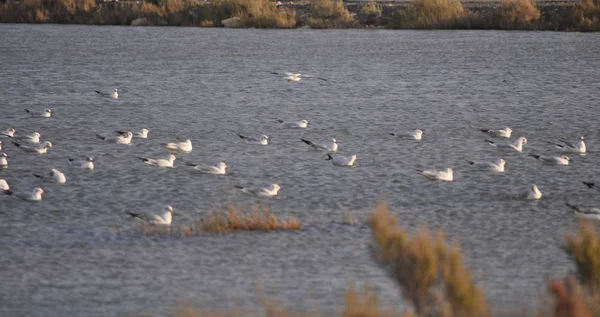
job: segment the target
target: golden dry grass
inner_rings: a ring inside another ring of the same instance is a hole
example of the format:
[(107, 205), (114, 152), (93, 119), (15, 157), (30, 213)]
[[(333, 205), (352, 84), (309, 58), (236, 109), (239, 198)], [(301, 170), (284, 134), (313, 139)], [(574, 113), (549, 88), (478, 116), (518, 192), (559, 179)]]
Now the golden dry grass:
[(405, 11), (398, 14), (393, 25), (395, 27), (417, 29), (437, 29), (456, 28), (459, 23), (468, 16), (460, 0), (413, 0)]
[(579, 231), (575, 234), (568, 235), (565, 240), (563, 247), (565, 251), (571, 258), (576, 265), (579, 278), (582, 284), (586, 285), (596, 291), (600, 291), (600, 238), (596, 232), (595, 223), (582, 221), (579, 225)]
[(307, 24), (312, 28), (343, 28), (352, 26), (353, 19), (350, 13), (346, 8), (342, 0), (311, 0), (312, 16), (307, 20)]
[(502, 0), (500, 4), (500, 11), (501, 19), (500, 23), (502, 28), (513, 29), (524, 29), (535, 28), (535, 22), (541, 17), (541, 13), (535, 4), (534, 0)]

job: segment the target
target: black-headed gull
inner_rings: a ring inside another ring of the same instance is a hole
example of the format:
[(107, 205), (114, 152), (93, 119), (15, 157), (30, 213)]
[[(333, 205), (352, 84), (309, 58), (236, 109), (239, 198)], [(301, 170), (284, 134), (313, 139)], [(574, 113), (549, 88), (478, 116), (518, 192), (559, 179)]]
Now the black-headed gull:
[(331, 160), (333, 165), (338, 166), (346, 166), (350, 167), (354, 166), (357, 157), (356, 155), (352, 155), (348, 157), (340, 155), (337, 155), (333, 156), (329, 154), (326, 155), (328, 156), (327, 160)]
[(37, 112), (26, 109), (23, 109), (32, 116), (34, 117), (38, 117), (49, 118), (52, 116), (52, 112), (51, 109), (44, 109), (44, 111), (42, 112)]
[(300, 140), (316, 149), (321, 150), (325, 150), (328, 152), (337, 152), (338, 148), (338, 143), (336, 139), (332, 138), (330, 142), (326, 143), (316, 143), (309, 140), (303, 139)]
[(235, 189), (238, 189), (245, 193), (246, 193), (259, 197), (271, 197), (278, 196), (278, 193), (281, 188), (278, 184), (271, 184), (269, 187), (265, 188), (248, 188), (240, 186), (234, 186)]
[(283, 127), (290, 128), (304, 128), (308, 127), (309, 123), (308, 121), (303, 119), (304, 120), (296, 121), (289, 121), (277, 120)]
[(244, 140), (248, 143), (253, 144), (267, 145), (268, 143), (269, 137), (266, 135), (262, 135), (258, 138), (255, 138), (246, 136), (239, 134), (237, 134), (239, 138), (243, 139)]
[(174, 151), (187, 152), (191, 152), (193, 148), (192, 144), (190, 139), (188, 139), (183, 142), (177, 142), (162, 144), (168, 149)]
[(284, 75), (284, 79), (289, 82), (295, 82), (299, 81), (303, 78), (313, 78), (325, 81), (327, 81), (328, 80), (324, 78), (311, 75), (302, 74), (298, 73), (284, 72), (283, 73), (277, 72), (271, 72), (271, 74)]
[(38, 144), (40, 141), (41, 134), (38, 132), (33, 132), (33, 133), (26, 135), (20, 136), (22, 135), (17, 136), (13, 136), (12, 139), (21, 142), (26, 142), (34, 144)]
[(66, 183), (66, 177), (63, 173), (56, 169), (51, 169), (51, 170), (48, 174), (44, 175), (36, 174), (34, 173), (33, 175), (39, 178), (44, 181), (49, 181), (54, 182), (59, 184), (63, 184)]
[(2, 191), (6, 191), (10, 190), (10, 188), (8, 184), (5, 179), (0, 179), (0, 190)]
[(13, 128), (9, 128), (4, 131), (0, 133), (0, 136), (13, 137), (16, 132), (17, 131)]
[(52, 143), (48, 141), (44, 141), (44, 142), (38, 145), (25, 146), (15, 141), (12, 141), (13, 144), (23, 150), (32, 153), (45, 154), (49, 148), (52, 148)]
[(551, 165), (568, 165), (572, 160), (567, 156), (545, 156), (539, 155), (532, 153), (528, 154), (538, 160), (544, 164)]
[[(133, 134), (134, 138), (136, 138), (147, 139), (150, 131), (151, 130), (144, 128), (143, 127), (140, 131), (136, 132)], [(122, 135), (128, 133), (125, 131), (116, 131), (117, 133), (122, 134)]]
[(554, 145), (558, 148), (563, 152), (570, 153), (582, 153), (580, 154), (586, 153), (586, 147), (583, 136), (579, 136), (577, 144), (574, 144), (564, 140), (558, 140), (563, 143), (558, 143), (550, 141), (547, 142)]
[(418, 129), (411, 131), (392, 133), (388, 133), (391, 135), (400, 138), (405, 138), (417, 140), (421, 140), (423, 135), (424, 134), (422, 130)]
[(157, 225), (171, 225), (172, 221), (172, 215), (174, 212), (173, 206), (165, 206), (161, 214), (162, 215), (127, 212), (132, 217), (147, 223)]
[(96, 136), (101, 139), (108, 142), (113, 142), (117, 144), (124, 144), (126, 145), (131, 144), (131, 141), (133, 137), (133, 133), (128, 131), (122, 134), (120, 132), (118, 135), (114, 136), (106, 136), (98, 134)]
[(431, 170), (417, 170), (420, 174), (431, 180), (452, 181), (453, 181), (453, 169), (451, 168), (447, 168), (447, 169), (443, 171)]
[(107, 93), (95, 90), (96, 93), (104, 97), (110, 97), (108, 98), (118, 99), (119, 93), (118, 95), (118, 90), (116, 87), (111, 93)]
[(596, 191), (600, 191), (600, 187), (596, 186), (597, 185), (593, 182), (589, 182), (583, 181), (583, 182), (588, 188), (598, 190)]
[(171, 154), (167, 158), (153, 159), (141, 157), (137, 157), (147, 164), (151, 166), (160, 167), (164, 167), (173, 168), (174, 162), (176, 159), (175, 155)]
[(486, 162), (468, 161), (469, 164), (477, 168), (482, 169), (498, 172), (504, 172), (506, 163), (504, 159), (499, 159), (494, 162)]
[(520, 193), (515, 197), (519, 199), (534, 200), (540, 200), (542, 197), (542, 193), (539, 189), (536, 184), (532, 184), (524, 191)]
[(8, 166), (8, 162), (7, 158), (9, 156), (5, 153), (0, 153), (0, 168), (7, 168)]
[(501, 138), (510, 138), (512, 133), (512, 129), (508, 127), (504, 127), (506, 128), (496, 130), (490, 129), (480, 129), (480, 131), (490, 135), (491, 136)]
[(580, 205), (573, 205), (568, 203), (564, 203), (572, 209), (574, 214), (579, 217), (589, 219), (596, 219), (600, 220), (600, 210), (599, 208), (595, 208), (587, 207)]
[(196, 164), (188, 162), (185, 164), (191, 167), (196, 171), (198, 171), (203, 173), (212, 174), (222, 175), (226, 174), (226, 170), (227, 166), (226, 163), (222, 162), (219, 163), (215, 166), (208, 166)]
[(42, 194), (44, 193), (43, 189), (37, 187), (33, 189), (31, 193), (19, 193), (15, 194), (15, 193), (9, 190), (2, 191), (6, 194), (11, 195), (23, 200), (30, 201), (41, 201), (42, 199)]
[(523, 150), (523, 146), (527, 144), (527, 139), (524, 137), (519, 137), (519, 138), (514, 141), (515, 142), (503, 143), (498, 143), (494, 141), (486, 139), (487, 142), (492, 145), (498, 148), (503, 149), (511, 149), (520, 152), (524, 151)]
[(91, 157), (84, 157), (86, 158), (78, 159), (68, 158), (69, 161), (72, 166), (79, 168), (93, 170), (94, 168), (94, 159)]

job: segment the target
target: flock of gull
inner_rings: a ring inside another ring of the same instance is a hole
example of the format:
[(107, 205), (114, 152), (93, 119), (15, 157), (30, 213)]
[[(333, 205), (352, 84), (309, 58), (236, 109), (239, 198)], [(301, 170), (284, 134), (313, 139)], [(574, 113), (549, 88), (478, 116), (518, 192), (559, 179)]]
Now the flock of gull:
[[(49, 141), (42, 141), (40, 132), (22, 134), (10, 127), (0, 133), (0, 138), (7, 140), (16, 148), (32, 154), (46, 154), (53, 144)], [(553, 165), (568, 165), (572, 160), (564, 154), (585, 154), (587, 149), (582, 135), (575, 144), (561, 139), (557, 142), (547, 141), (559, 149), (562, 154), (558, 156), (547, 156), (529, 152), (530, 156), (544, 164)], [(511, 142), (512, 129), (508, 127), (501, 129), (480, 129), (491, 138), (485, 141), (501, 150), (523, 152), (528, 139), (522, 136)], [(170, 153), (164, 157), (137, 157), (144, 163), (155, 168), (173, 168), (177, 152), (188, 153), (193, 150), (191, 139), (182, 141), (162, 144)], [(329, 142), (320, 143), (305, 139), (300, 140), (316, 150), (324, 152), (334, 166), (354, 167), (357, 155), (343, 156), (338, 154), (338, 142), (333, 137)], [(130, 145), (133, 138), (148, 139), (150, 130), (144, 128), (137, 132), (127, 131), (115, 131), (106, 135), (96, 134), (98, 139), (119, 145)], [(127, 212), (133, 217), (151, 224), (171, 225), (174, 211), (173, 206), (165, 206), (161, 214), (146, 214)], [(38, 186), (28, 193), (14, 193), (5, 179), (0, 178), (0, 189), (4, 194), (13, 196), (21, 200), (34, 202), (41, 201), (44, 190)], [(277, 183), (261, 188), (249, 188), (241, 186), (233, 186), (237, 190), (257, 197), (266, 198), (277, 196), (281, 188)], [(227, 166), (225, 162), (220, 162), (214, 166), (184, 162), (191, 170), (209, 174), (222, 175), (227, 174)], [(453, 168), (447, 168), (443, 170), (416, 170), (429, 180), (450, 182), (454, 180)], [(492, 162), (467, 161), (475, 168), (498, 173), (504, 173), (506, 162), (503, 158)], [(577, 216), (600, 219), (600, 209), (566, 203)], [(46, 174), (32, 174), (42, 181), (47, 181), (63, 184), (67, 181), (65, 173), (53, 168)], [(72, 167), (90, 170), (94, 170), (94, 160), (91, 156), (79, 158), (67, 158)], [(538, 200), (542, 198), (542, 193), (536, 184), (531, 184), (527, 189), (514, 197), (519, 199)], [(397, 132), (388, 134), (398, 138), (419, 141), (423, 139), (424, 134), (422, 130)], [(239, 138), (250, 144), (265, 146), (269, 144), (268, 135), (252, 136), (237, 134)], [(293, 129), (305, 129), (311, 124), (305, 119), (297, 121), (277, 121), (282, 127)], [(326, 79), (314, 76), (291, 73), (271, 73), (285, 75), (284, 79), (290, 82), (296, 82), (304, 78)], [(39, 112), (25, 109), (28, 114), (41, 120), (52, 117), (52, 112), (49, 108)], [(4, 144), (0, 140), (0, 169), (9, 167), (9, 155), (3, 151)], [(116, 88), (110, 93), (95, 91), (100, 97), (116, 99), (120, 98)], [(590, 182), (583, 183), (590, 188), (600, 191), (600, 186)]]

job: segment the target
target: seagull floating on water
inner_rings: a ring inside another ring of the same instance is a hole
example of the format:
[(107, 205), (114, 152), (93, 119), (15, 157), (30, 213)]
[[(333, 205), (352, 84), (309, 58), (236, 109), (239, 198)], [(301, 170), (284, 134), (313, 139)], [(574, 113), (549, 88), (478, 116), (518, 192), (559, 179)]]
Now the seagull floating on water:
[(48, 149), (52, 147), (52, 143), (48, 141), (44, 141), (42, 144), (36, 145), (26, 146), (19, 143), (15, 141), (12, 141), (13, 144), (23, 150), (30, 153), (46, 154)]
[(415, 129), (417, 130), (405, 132), (389, 133), (391, 135), (400, 138), (407, 138), (416, 140), (420, 140), (422, 139), (423, 131), (419, 129)]
[(288, 122), (281, 120), (277, 120), (277, 122), (281, 123), (282, 126), (288, 128), (308, 128), (306, 127), (310, 124), (309, 123), (308, 121), (303, 119), (303, 120), (292, 122)]
[(39, 178), (44, 181), (50, 181), (55, 182), (59, 184), (63, 184), (66, 183), (66, 176), (61, 172), (56, 169), (51, 169), (51, 170), (48, 174), (44, 175), (35, 174), (35, 172), (33, 175)]
[(94, 162), (93, 164), (94, 159), (91, 157), (86, 157), (82, 159), (78, 159), (68, 158), (68, 159), (71, 165), (75, 167), (85, 169), (94, 170)]
[(539, 155), (532, 153), (528, 154), (538, 160), (544, 164), (551, 165), (568, 165), (572, 160), (567, 156), (545, 156)]
[(30, 201), (41, 201), (42, 199), (42, 194), (44, 193), (43, 189), (37, 187), (33, 189), (31, 193), (18, 193), (16, 194), (9, 190), (2, 191), (6, 194), (11, 195), (23, 200)]
[(453, 169), (451, 168), (447, 168), (447, 169), (443, 171), (431, 170), (417, 170), (420, 174), (431, 180), (452, 181), (453, 181)]
[(246, 193), (259, 197), (271, 197), (278, 196), (278, 191), (282, 188), (277, 184), (271, 184), (269, 187), (265, 188), (248, 188), (240, 186), (234, 186), (235, 189), (238, 189), (245, 193)]
[(533, 184), (527, 188), (528, 189), (524, 191), (517, 195), (516, 198), (520, 199), (533, 200), (540, 200), (542, 197), (542, 193), (535, 184)]
[(309, 140), (303, 139), (300, 140), (316, 149), (321, 150), (325, 150), (329, 152), (337, 152), (338, 148), (338, 144), (336, 139), (332, 138), (330, 142), (326, 143), (315, 143)]
[(111, 93), (107, 93), (95, 90), (96, 93), (104, 97), (112, 97), (114, 99), (118, 99), (119, 93), (118, 95), (118, 90), (116, 87)]
[(558, 148), (563, 152), (572, 153), (579, 153), (581, 154), (586, 153), (586, 147), (583, 136), (580, 136), (576, 145), (567, 141), (563, 140), (559, 140), (563, 144), (550, 141), (547, 142), (554, 145)]
[(7, 168), (8, 166), (8, 162), (7, 158), (9, 156), (5, 153), (0, 153), (0, 168)]
[(523, 146), (527, 144), (527, 139), (524, 137), (519, 137), (518, 139), (513, 142), (505, 143), (497, 143), (497, 142), (486, 139), (487, 142), (496, 147), (502, 149), (512, 149), (516, 151), (521, 152), (523, 151)]
[(168, 149), (174, 151), (187, 152), (191, 152), (192, 150), (192, 145), (191, 140), (188, 139), (183, 142), (182, 142), (167, 143), (163, 145)]
[(2, 148), (3, 144), (0, 140), (0, 151), (2, 151)]
[[(148, 137), (149, 130), (145, 128), (143, 128), (139, 132), (135, 132), (133, 135), (135, 139), (136, 138), (147, 139)], [(126, 134), (128, 132), (122, 131), (115, 131), (118, 133), (122, 135)]]
[(255, 138), (246, 136), (239, 134), (237, 134), (239, 138), (243, 139), (244, 140), (248, 143), (253, 144), (267, 145), (268, 143), (269, 137), (266, 135), (262, 135), (258, 138)]
[(38, 144), (40, 141), (41, 134), (38, 132), (34, 132), (28, 135), (18, 136), (14, 136), (10, 137), (14, 140), (17, 140), (21, 142), (26, 142), (34, 144)]
[(113, 142), (117, 144), (124, 144), (126, 145), (131, 144), (131, 141), (133, 137), (133, 133), (131, 132), (127, 132), (123, 133), (119, 133), (118, 135), (114, 136), (105, 136), (98, 134), (96, 136), (101, 139), (108, 142)]
[(499, 159), (492, 163), (488, 162), (486, 162), (468, 161), (469, 164), (477, 168), (489, 170), (497, 172), (504, 172), (506, 163), (504, 159)]
[(480, 129), (480, 131), (490, 135), (491, 136), (501, 138), (510, 138), (512, 133), (512, 129), (508, 127), (505, 127), (505, 128), (497, 130), (487, 129)]
[(333, 156), (329, 154), (326, 155), (328, 156), (327, 160), (331, 160), (333, 165), (338, 166), (346, 166), (350, 167), (354, 166), (357, 157), (358, 156), (354, 155), (348, 157), (340, 155), (337, 155)]
[(32, 116), (34, 117), (38, 117), (49, 118), (52, 116), (52, 112), (51, 109), (44, 109), (44, 111), (40, 113), (26, 109), (23, 109)]
[(163, 158), (159, 159), (152, 159), (141, 157), (137, 157), (147, 164), (151, 166), (160, 167), (164, 167), (173, 168), (174, 162), (176, 159), (175, 155), (170, 154), (167, 159)]
[(13, 128), (9, 128), (7, 129), (1, 133), (0, 132), (0, 136), (11, 137), (13, 137), (16, 132), (17, 131)]
[(219, 163), (215, 166), (210, 166), (200, 165), (188, 162), (185, 164), (191, 167), (195, 170), (203, 173), (212, 174), (222, 175), (226, 174), (226, 170), (227, 166), (226, 163), (222, 162)]
[(295, 82), (299, 81), (303, 78), (313, 78), (318, 79), (323, 81), (327, 81), (328, 80), (324, 78), (311, 75), (302, 74), (298, 73), (284, 72), (283, 73), (277, 72), (271, 72), (271, 74), (284, 75), (284, 79), (289, 82)]
[(173, 207), (168, 205), (169, 206), (164, 207), (163, 211), (161, 215), (153, 214), (146, 214), (140, 213), (126, 212), (132, 217), (144, 222), (155, 225), (171, 225), (172, 221), (172, 213), (174, 213)]
[(574, 214), (579, 217), (589, 219), (595, 219), (600, 220), (600, 209), (598, 208), (592, 208), (579, 205), (573, 205), (568, 203), (564, 203), (572, 209)]
[(8, 184), (5, 179), (0, 179), (0, 190), (2, 191), (6, 191), (10, 190), (10, 188)]

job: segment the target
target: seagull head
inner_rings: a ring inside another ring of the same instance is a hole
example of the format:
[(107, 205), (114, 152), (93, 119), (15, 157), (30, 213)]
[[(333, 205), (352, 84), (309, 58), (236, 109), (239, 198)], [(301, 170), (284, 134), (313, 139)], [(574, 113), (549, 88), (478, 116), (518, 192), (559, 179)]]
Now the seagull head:
[(52, 113), (51, 109), (45, 109), (44, 112), (50, 114)]
[(266, 135), (261, 135), (260, 140), (267, 140), (270, 138)]
[(52, 143), (49, 141), (45, 141), (42, 143), (42, 147), (45, 148), (52, 148)]
[(174, 210), (172, 206), (168, 205), (163, 208), (163, 212), (167, 213), (171, 212), (169, 213), (174, 213)]
[(119, 90), (116, 88), (114, 88), (114, 91), (117, 92)]
[(582, 137), (581, 135), (578, 139), (578, 140), (583, 141), (584, 139), (583, 135)]
[(8, 128), (6, 131), (8, 135), (12, 136), (12, 135), (16, 133), (16, 130), (13, 128)]
[(451, 168), (447, 168), (446, 171), (447, 174), (452, 175), (453, 175), (453, 169)]
[(86, 156), (85, 161), (89, 162), (93, 162), (94, 161), (93, 157), (87, 157)]
[(519, 141), (523, 144), (521, 145), (526, 145), (527, 143), (527, 138), (525, 137), (521, 137), (516, 141)]
[(220, 169), (225, 170), (227, 167), (226, 163), (222, 162), (221, 162), (217, 164), (217, 167)]
[(182, 143), (191, 144), (191, 140), (189, 139), (187, 139)]
[(332, 143), (337, 144), (337, 140), (334, 138), (332, 138), (331, 141)]
[(271, 191), (279, 192), (278, 191), (282, 188), (277, 184), (271, 184)]
[(420, 129), (417, 129), (416, 131), (415, 129), (415, 133), (419, 136), (421, 136), (425, 133)]
[(504, 130), (508, 133), (512, 133), (512, 129), (510, 127), (506, 127)]
[(530, 190), (534, 192), (539, 191), (539, 190), (536, 184), (532, 184), (530, 187)]
[(38, 195), (40, 195), (44, 193), (44, 190), (38, 187), (37, 187), (33, 189), (33, 194), (37, 196)]
[(133, 137), (133, 133), (131, 131), (127, 131), (129, 132), (126, 132), (126, 138), (132, 138)]
[(42, 135), (38, 132), (33, 132), (31, 136), (34, 138), (40, 138), (41, 136)]
[(561, 156), (561, 159), (568, 161), (573, 161), (567, 156)]
[(506, 161), (503, 159), (498, 159), (496, 165), (503, 167), (506, 165)]
[(1, 153), (0, 156), (5, 157), (5, 158), (9, 156), (5, 153)]
[(141, 128), (141, 132), (143, 135), (147, 135), (150, 131), (149, 129), (143, 128), (142, 130)]
[(172, 154), (169, 155), (169, 160), (172, 161), (176, 160), (176, 156)]
[(308, 121), (303, 119), (304, 120), (302, 120), (299, 122), (303, 125), (309, 125), (309, 122)]

